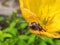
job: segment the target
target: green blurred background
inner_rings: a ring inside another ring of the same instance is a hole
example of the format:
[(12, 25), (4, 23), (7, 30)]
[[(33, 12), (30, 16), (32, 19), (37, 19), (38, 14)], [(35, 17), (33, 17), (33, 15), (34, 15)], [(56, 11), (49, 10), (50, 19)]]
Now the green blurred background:
[(56, 39), (50, 38), (47, 37), (43, 38), (38, 37), (33, 34), (30, 33), (28, 28), (28, 24), (23, 17), (17, 17), (17, 14), (14, 12), (12, 12), (11, 16), (6, 16), (8, 17), (2, 16), (0, 16), (0, 45), (60, 45), (60, 39)]

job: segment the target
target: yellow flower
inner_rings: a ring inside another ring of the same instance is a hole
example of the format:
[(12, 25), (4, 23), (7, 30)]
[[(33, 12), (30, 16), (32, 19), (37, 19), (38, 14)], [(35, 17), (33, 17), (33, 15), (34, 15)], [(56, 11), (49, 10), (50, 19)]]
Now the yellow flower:
[[(60, 29), (60, 0), (19, 0), (20, 6), (20, 8), (22, 12), (22, 14), (28, 23), (36, 22), (39, 23), (39, 26), (40, 24), (43, 29), (39, 31), (39, 30), (30, 29), (30, 32), (40, 37), (46, 36), (54, 38), (60, 38), (60, 33), (59, 35)], [(37, 28), (39, 28), (38, 26)], [(45, 30), (45, 31), (44, 32), (44, 30)]]

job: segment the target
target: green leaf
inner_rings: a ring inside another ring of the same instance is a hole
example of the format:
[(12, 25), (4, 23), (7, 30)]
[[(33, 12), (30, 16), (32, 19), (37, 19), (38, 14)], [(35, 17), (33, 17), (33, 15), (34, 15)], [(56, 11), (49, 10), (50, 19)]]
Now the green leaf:
[(20, 35), (19, 38), (21, 40), (25, 40), (29, 38), (27, 35)]
[(23, 29), (28, 25), (25, 21), (24, 23), (21, 23), (19, 27), (22, 29)]
[(41, 41), (39, 45), (48, 45), (43, 41)]
[(21, 40), (19, 42), (18, 40), (18, 45), (25, 45), (28, 44), (24, 42), (26, 41)]
[(35, 40), (35, 35), (30, 35), (32, 36), (28, 36), (30, 37), (28, 41), (27, 45), (32, 44)]
[(15, 36), (17, 35), (17, 29), (15, 28), (8, 28), (4, 30), (3, 31), (12, 35)]
[(14, 22), (11, 22), (9, 27), (12, 28), (14, 28), (17, 22), (13, 21)]
[(2, 45), (3, 44), (0, 40), (0, 45)]
[(30, 38), (26, 35), (20, 35), (18, 41), (18, 45), (27, 45), (27, 44), (25, 40), (28, 40)]
[(54, 45), (53, 39), (48, 37), (45, 37), (44, 40), (45, 42), (51, 45)]
[(5, 33), (1, 31), (0, 32), (0, 37), (1, 35), (0, 40), (3, 41), (4, 39), (4, 38), (8, 37), (12, 37), (12, 35), (7, 33)]
[(15, 21), (17, 19), (17, 15), (16, 12), (14, 12), (13, 11), (12, 16)]
[(56, 45), (60, 45), (60, 39), (56, 39), (55, 42)]
[(2, 17), (0, 17), (0, 21), (3, 21), (5, 19)]

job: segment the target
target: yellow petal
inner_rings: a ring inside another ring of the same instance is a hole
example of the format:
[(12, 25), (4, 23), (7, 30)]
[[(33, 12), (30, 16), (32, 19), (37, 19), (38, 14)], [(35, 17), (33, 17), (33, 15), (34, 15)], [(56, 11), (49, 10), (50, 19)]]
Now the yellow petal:
[[(34, 22), (38, 22), (46, 31), (47, 32), (42, 31), (44, 32), (40, 31), (36, 30), (38, 31), (29, 30), (31, 31), (31, 33), (35, 33), (33, 34), (38, 35), (39, 33), (39, 36), (43, 36), (41, 35), (46, 36), (56, 38), (60, 38), (60, 34), (56, 34), (57, 30), (58, 31), (60, 32), (60, 0), (19, 0), (20, 4), (20, 9), (21, 7), (22, 14), (28, 23)], [(43, 21), (46, 17), (47, 23), (45, 24), (43, 24)]]

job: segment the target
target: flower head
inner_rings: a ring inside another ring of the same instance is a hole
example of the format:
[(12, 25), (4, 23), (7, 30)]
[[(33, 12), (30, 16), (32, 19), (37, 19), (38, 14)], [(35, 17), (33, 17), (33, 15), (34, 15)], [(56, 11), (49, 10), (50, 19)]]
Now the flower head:
[[(22, 14), (28, 23), (36, 22), (40, 25), (41, 25), (41, 26), (43, 29), (41, 31), (38, 29), (35, 30), (30, 28), (30, 32), (40, 37), (48, 36), (49, 37), (56, 38), (60, 38), (60, 33), (59, 35), (60, 29), (60, 0), (19, 0), (20, 4), (20, 9), (21, 7)], [(35, 27), (40, 28), (40, 26), (38, 27), (38, 25), (36, 26)]]

